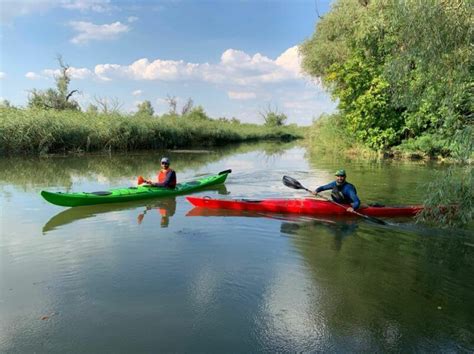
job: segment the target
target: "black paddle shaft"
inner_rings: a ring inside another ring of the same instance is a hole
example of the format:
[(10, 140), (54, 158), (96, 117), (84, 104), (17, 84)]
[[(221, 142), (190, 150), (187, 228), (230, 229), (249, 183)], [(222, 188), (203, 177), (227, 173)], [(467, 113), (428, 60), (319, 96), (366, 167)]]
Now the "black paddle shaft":
[[(289, 176), (283, 176), (283, 181), (284, 185), (289, 187), (293, 189), (303, 189), (309, 192), (314, 195), (316, 194), (316, 193), (303, 186), (300, 182), (293, 178)], [(351, 212), (370, 221), (383, 225), (387, 225), (388, 224), (384, 221), (380, 219), (366, 215), (360, 213), (355, 210)], [(330, 202), (347, 210), (346, 206), (340, 204), (332, 200), (321, 195), (318, 195), (322, 198)]]

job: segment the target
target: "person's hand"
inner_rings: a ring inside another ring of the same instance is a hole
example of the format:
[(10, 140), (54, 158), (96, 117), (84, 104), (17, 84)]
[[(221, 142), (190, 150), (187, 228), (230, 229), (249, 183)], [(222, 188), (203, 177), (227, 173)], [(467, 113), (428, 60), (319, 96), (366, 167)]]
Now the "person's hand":
[(315, 196), (319, 195), (318, 194), (318, 192), (312, 191), (311, 193)]
[(354, 209), (351, 207), (350, 207), (345, 210), (348, 212), (354, 212)]

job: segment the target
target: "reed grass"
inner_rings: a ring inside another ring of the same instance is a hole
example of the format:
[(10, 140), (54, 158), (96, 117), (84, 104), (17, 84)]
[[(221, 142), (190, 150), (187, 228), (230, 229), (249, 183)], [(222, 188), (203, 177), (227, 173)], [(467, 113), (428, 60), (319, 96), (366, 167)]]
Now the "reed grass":
[(37, 110), (2, 107), (0, 111), (0, 154), (40, 154), (64, 152), (88, 152), (105, 150), (114, 151), (127, 151), (149, 149), (163, 149), (202, 146), (221, 146), (229, 143), (264, 140), (288, 141), (302, 137), (302, 129), (295, 126), (269, 127), (252, 124), (239, 124), (234, 122), (209, 119), (196, 119), (192, 117), (172, 115), (165, 115), (161, 117), (135, 116), (120, 114), (102, 114), (71, 111)]

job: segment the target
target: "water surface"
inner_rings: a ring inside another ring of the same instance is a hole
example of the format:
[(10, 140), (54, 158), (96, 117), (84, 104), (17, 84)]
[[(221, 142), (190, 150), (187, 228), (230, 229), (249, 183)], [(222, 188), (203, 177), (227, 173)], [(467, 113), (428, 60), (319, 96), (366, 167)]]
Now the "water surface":
[(305, 192), (288, 189), (280, 181), (286, 173), (311, 188), (332, 181), (334, 171), (344, 166), (364, 202), (393, 204), (420, 203), (424, 198), (423, 184), (442, 166), (411, 162), (371, 161), (310, 154), (302, 147), (292, 145), (258, 144), (205, 152), (164, 152), (41, 158), (5, 158), (0, 160), (1, 237), (0, 242), (0, 352), (140, 352), (373, 351), (472, 351), (474, 347), (474, 238), (472, 229), (443, 231), (416, 224), (410, 219), (393, 220), (389, 226), (382, 226), (355, 218), (317, 218), (277, 215), (263, 215), (195, 210), (182, 196), (131, 203), (67, 209), (49, 204), (40, 197), (40, 190), (71, 191), (92, 191), (133, 185), (138, 175), (153, 176), (162, 154), (170, 155), (180, 181), (233, 168), (225, 185), (194, 194), (225, 198), (306, 197)]

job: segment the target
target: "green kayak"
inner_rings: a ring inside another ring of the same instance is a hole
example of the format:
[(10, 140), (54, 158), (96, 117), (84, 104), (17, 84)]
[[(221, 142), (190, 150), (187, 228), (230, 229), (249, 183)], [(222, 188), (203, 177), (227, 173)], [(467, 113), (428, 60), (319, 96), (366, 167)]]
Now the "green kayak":
[(231, 170), (226, 170), (218, 173), (218, 174), (190, 181), (177, 184), (176, 188), (172, 189), (160, 187), (154, 187), (146, 185), (140, 185), (136, 187), (120, 188), (107, 191), (68, 193), (42, 191), (41, 194), (44, 199), (53, 204), (61, 206), (70, 207), (125, 202), (151, 198), (166, 197), (188, 193), (213, 185), (224, 183)]

